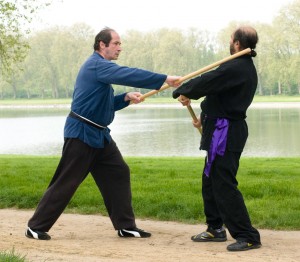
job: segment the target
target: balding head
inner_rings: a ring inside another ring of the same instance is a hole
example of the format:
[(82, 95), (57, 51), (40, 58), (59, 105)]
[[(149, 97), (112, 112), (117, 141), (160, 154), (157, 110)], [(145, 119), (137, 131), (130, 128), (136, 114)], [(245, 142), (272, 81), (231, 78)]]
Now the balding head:
[(256, 56), (256, 52), (254, 50), (258, 41), (258, 35), (256, 31), (253, 27), (249, 26), (242, 26), (238, 28), (237, 28), (232, 35), (232, 38), (233, 42), (239, 41), (240, 47), (242, 50), (247, 48), (251, 48), (252, 52), (251, 53), (252, 56)]

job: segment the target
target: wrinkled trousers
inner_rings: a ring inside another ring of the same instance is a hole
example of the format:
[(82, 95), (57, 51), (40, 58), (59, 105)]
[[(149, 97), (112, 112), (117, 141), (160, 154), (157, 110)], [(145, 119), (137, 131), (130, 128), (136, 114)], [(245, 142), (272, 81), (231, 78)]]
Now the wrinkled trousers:
[(202, 195), (204, 203), (204, 212), (206, 216), (206, 223), (214, 228), (220, 228), (224, 223), (233, 238), (239, 240), (244, 240), (252, 244), (260, 243), (260, 233), (252, 226), (246, 206), (242, 195), (238, 188), (238, 182), (236, 179), (236, 175), (238, 170), (241, 153), (239, 152), (231, 152), (226, 150), (224, 155), (222, 156), (217, 155), (213, 163), (212, 164), (209, 177), (207, 177), (203, 172), (202, 179)]
[(115, 229), (130, 228), (135, 226), (135, 219), (131, 202), (130, 170), (128, 166), (125, 162), (116, 144), (112, 139), (110, 143), (106, 143), (104, 148), (92, 148), (78, 139), (69, 138), (65, 140), (62, 156), (55, 173), (46, 191), (40, 201), (32, 217), (28, 222), (28, 226), (33, 229), (45, 232), (49, 231), (66, 207), (79, 186), (90, 172), (102, 196), (110, 218)]

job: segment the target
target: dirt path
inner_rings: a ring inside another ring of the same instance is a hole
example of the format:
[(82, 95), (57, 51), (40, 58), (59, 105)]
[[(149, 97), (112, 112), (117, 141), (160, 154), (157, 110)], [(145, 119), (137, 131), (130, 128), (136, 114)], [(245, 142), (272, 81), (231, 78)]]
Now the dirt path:
[(294, 231), (290, 232), (284, 231), (260, 230), (263, 244), (262, 248), (245, 252), (226, 252), (226, 246), (234, 241), (230, 236), (228, 242), (216, 243), (195, 243), (190, 240), (191, 235), (206, 229), (205, 225), (190, 225), (171, 222), (165, 222), (145, 220), (137, 220), (137, 226), (153, 233), (150, 239), (127, 239), (119, 238), (112, 227), (109, 218), (98, 215), (85, 215), (63, 214), (49, 233), (53, 238), (49, 241), (40, 241), (28, 239), (24, 236), (25, 227), (28, 219), (32, 216), (32, 211), (28, 211), (5, 209), (0, 209), (0, 251), (11, 251), (15, 249), (15, 253), (25, 256), (30, 261), (51, 261), (90, 262), (94, 261), (109, 262), (197, 262), (205, 261), (232, 262), (286, 262), (300, 262), (300, 231)]

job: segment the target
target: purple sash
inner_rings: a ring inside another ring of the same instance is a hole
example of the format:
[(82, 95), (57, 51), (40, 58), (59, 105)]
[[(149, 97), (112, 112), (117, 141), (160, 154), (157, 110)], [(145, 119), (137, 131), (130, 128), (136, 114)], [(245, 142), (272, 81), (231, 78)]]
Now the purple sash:
[(211, 166), (217, 154), (221, 156), (223, 156), (225, 152), (227, 139), (228, 127), (229, 123), (227, 119), (223, 118), (217, 118), (216, 124), (215, 126), (216, 128), (213, 134), (212, 139), (210, 146), (210, 148), (207, 155), (207, 160), (204, 171), (204, 173), (208, 178), (210, 172)]

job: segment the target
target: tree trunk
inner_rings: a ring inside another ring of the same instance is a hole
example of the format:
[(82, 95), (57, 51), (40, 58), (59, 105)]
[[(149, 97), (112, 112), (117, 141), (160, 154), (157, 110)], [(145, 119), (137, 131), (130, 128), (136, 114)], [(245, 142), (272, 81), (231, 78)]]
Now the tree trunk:
[(44, 88), (43, 87), (40, 89), (41, 93), (41, 98), (44, 99)]
[(52, 85), (52, 98), (59, 98), (59, 94), (57, 86), (57, 84), (56, 80), (53, 80)]
[(68, 85), (66, 85), (65, 90), (66, 99), (67, 98), (69, 98), (69, 92)]
[(263, 91), (261, 81), (260, 75), (258, 73), (258, 87), (259, 95), (263, 95)]
[(13, 94), (13, 99), (16, 99), (17, 97), (17, 90), (16, 86), (14, 82), (12, 82)]

